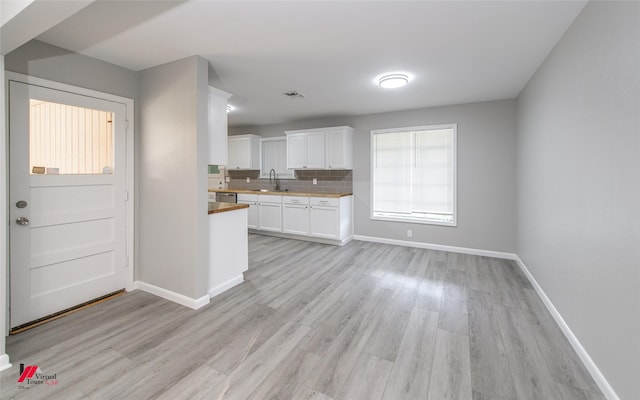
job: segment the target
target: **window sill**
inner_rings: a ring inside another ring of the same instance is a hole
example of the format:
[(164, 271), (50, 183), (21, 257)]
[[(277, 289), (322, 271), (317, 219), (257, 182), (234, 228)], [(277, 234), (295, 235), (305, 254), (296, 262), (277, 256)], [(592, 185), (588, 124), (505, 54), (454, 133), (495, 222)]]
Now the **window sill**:
[(371, 215), (370, 219), (376, 221), (382, 221), (397, 222), (418, 224), (427, 225), (431, 225), (451, 227), (457, 227), (457, 221), (454, 219), (452, 222), (419, 218), (403, 217), (379, 216), (375, 216)]

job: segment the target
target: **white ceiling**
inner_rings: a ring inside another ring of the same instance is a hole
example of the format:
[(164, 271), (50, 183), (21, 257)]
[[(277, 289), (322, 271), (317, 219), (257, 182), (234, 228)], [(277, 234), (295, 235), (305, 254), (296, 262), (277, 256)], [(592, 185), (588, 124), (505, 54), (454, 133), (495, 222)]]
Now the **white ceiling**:
[[(216, 76), (210, 77), (210, 84), (234, 94), (229, 102), (237, 108), (228, 118), (231, 126), (272, 124), (319, 117), (355, 115), (516, 97), (584, 6), (584, 1), (417, 1), (411, 2), (389, 1), (201, 1), (180, 2), (160, 1), (97, 1), (38, 37), (42, 41), (137, 71), (193, 55), (200, 55), (209, 60)], [(372, 80), (381, 73), (398, 70), (408, 72), (414, 76), (408, 87), (392, 90), (378, 88)], [(305, 99), (288, 99), (282, 93), (295, 90), (303, 94)]]

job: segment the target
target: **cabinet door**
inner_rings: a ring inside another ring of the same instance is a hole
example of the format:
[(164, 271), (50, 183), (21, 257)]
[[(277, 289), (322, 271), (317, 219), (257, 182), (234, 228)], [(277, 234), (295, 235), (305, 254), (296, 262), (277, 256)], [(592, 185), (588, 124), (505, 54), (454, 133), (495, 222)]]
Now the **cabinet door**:
[(259, 206), (258, 218), (259, 220), (259, 229), (267, 231), (282, 232), (282, 204), (272, 203), (260, 203)]
[(242, 139), (228, 139), (228, 169), (239, 169), (248, 167), (249, 159), (249, 141), (245, 139), (241, 138)]
[(292, 234), (309, 236), (309, 210), (307, 205), (303, 205), (285, 204), (283, 207), (283, 232)]
[(287, 168), (292, 169), (299, 169), (306, 168), (307, 160), (307, 139), (305, 134), (294, 134), (292, 135), (288, 135), (286, 140), (287, 144)]
[(330, 207), (314, 206), (312, 205), (310, 209), (310, 236), (311, 236), (329, 239), (340, 239), (339, 207)]
[(315, 169), (321, 169), (325, 168), (325, 132), (316, 132), (312, 133), (307, 133), (307, 157), (306, 168)]
[(339, 131), (328, 131), (326, 134), (326, 168), (343, 169), (352, 169), (352, 138), (351, 131), (341, 130)]
[(228, 136), (227, 105), (227, 100), (230, 96), (230, 94), (215, 88), (209, 87), (208, 115), (209, 143), (209, 151), (208, 164), (213, 165), (228, 165), (228, 148), (227, 144)]
[(248, 228), (255, 229), (259, 228), (258, 227), (258, 206), (256, 202), (248, 201), (238, 201), (239, 204), (247, 204), (249, 205), (248, 212)]

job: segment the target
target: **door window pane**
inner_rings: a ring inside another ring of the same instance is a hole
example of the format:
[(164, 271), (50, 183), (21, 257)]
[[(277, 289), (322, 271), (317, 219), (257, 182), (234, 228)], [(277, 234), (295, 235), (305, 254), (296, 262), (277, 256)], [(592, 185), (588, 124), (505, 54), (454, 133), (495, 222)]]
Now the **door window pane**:
[(114, 135), (113, 122), (114, 113), (38, 100), (30, 99), (30, 127), (29, 131), (30, 163), (30, 174), (111, 174), (113, 170), (113, 139)]

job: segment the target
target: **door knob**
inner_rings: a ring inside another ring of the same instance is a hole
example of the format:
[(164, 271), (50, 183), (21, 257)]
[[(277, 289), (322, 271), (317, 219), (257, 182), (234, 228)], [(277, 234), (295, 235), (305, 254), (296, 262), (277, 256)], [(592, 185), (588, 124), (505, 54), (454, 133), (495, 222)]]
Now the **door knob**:
[(25, 217), (19, 217), (18, 219), (17, 217), (16, 223), (19, 225), (29, 225), (29, 219)]

